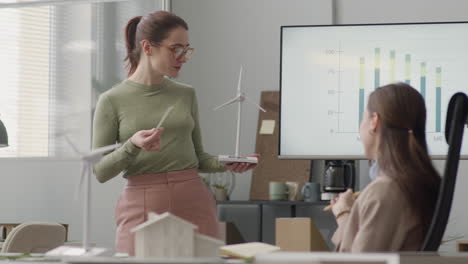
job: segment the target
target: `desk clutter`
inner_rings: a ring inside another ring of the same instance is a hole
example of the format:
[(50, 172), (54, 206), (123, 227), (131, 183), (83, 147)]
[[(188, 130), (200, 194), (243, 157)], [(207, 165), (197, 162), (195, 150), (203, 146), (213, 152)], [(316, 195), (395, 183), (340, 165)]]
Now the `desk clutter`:
[(275, 251), (256, 255), (254, 259), (237, 259), (209, 258), (183, 258), (175, 259), (153, 258), (113, 257), (79, 257), (57, 258), (47, 258), (43, 256), (35, 255), (20, 255), (6, 257), (0, 254), (0, 263), (10, 264), (15, 263), (19, 264), (32, 263), (55, 263), (60, 264), (64, 263), (77, 264), (154, 264), (187, 264), (191, 263), (198, 264), (243, 264), (247, 263), (256, 264), (336, 264), (340, 263), (347, 264), (461, 264), (468, 263), (468, 255), (464, 254), (448, 254), (426, 253), (415, 252), (407, 253), (364, 253), (296, 252)]
[(250, 242), (248, 243), (236, 244), (232, 245), (228, 245), (220, 247), (220, 254), (225, 257), (245, 259), (246, 260), (253, 260), (254, 257), (259, 254), (264, 254), (279, 251), (280, 249), (279, 247), (259, 242)]
[[(340, 253), (326, 252), (331, 250), (325, 242), (321, 234), (315, 225), (313, 219), (305, 217), (291, 217), (277, 218), (275, 222), (276, 235), (274, 244), (255, 242), (240, 243), (225, 245), (227, 235), (225, 229), (224, 236), (225, 241), (217, 240), (194, 232), (197, 227), (192, 224), (169, 213), (159, 214), (149, 213), (148, 221), (132, 229), (136, 234), (136, 257), (121, 255), (94, 257), (51, 257), (46, 254), (26, 253), (0, 253), (0, 261), (5, 260), (19, 262), (50, 262), (80, 264), (97, 263), (173, 263), (204, 263), (209, 264), (234, 263), (281, 264), (285, 263), (292, 264), (319, 263), (327, 264), (342, 263), (389, 264), (440, 263), (448, 264), (468, 263), (468, 254), (440, 254), (423, 252), (378, 254), (367, 253), (363, 254)], [(457, 241), (459, 251), (464, 251), (462, 246), (467, 241)], [(230, 223), (222, 223), (221, 227), (227, 228)]]
[(284, 182), (280, 181), (270, 181), (269, 184), (269, 200), (276, 201), (298, 201), (313, 202), (317, 202), (321, 200), (320, 188), (320, 184), (316, 182), (311, 182), (289, 181)]

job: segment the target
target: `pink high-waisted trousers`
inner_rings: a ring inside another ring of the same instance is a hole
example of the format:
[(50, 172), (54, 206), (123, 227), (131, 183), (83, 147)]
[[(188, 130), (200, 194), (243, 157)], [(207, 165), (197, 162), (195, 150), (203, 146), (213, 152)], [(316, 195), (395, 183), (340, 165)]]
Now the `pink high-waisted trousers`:
[(126, 186), (123, 192), (119, 198), (115, 210), (115, 218), (117, 227), (116, 234), (116, 250), (120, 253), (127, 253), (132, 256), (134, 255), (134, 235), (130, 230), (147, 220), (148, 212), (154, 212), (160, 214), (165, 212), (169, 212), (190, 222), (198, 226), (197, 232), (216, 238), (220, 238), (219, 227), (216, 212), (216, 203), (211, 193), (198, 174), (198, 169), (189, 169), (180, 171), (173, 171), (165, 173), (137, 175), (128, 177)]

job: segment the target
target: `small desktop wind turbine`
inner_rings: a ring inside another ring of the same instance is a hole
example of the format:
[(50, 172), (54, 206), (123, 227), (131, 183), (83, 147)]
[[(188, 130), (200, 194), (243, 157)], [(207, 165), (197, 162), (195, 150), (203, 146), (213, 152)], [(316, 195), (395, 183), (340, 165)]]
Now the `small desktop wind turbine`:
[(241, 125), (242, 104), (245, 100), (255, 106), (261, 111), (266, 112), (266, 110), (248, 98), (242, 90), (242, 76), (243, 68), (241, 65), (239, 76), (237, 90), (237, 96), (226, 102), (218, 107), (214, 108), (215, 111), (222, 108), (226, 106), (238, 102), (237, 129), (235, 154), (236, 155), (219, 155), (218, 160), (223, 163), (242, 162), (254, 163), (258, 163), (257, 157), (241, 157), (239, 154), (239, 148)]
[(82, 162), (80, 182), (78, 191), (83, 193), (84, 202), (83, 207), (83, 235), (82, 248), (70, 246), (61, 246), (50, 251), (45, 255), (52, 256), (94, 256), (101, 255), (107, 252), (108, 250), (104, 248), (98, 248), (90, 247), (89, 243), (90, 211), (91, 189), (91, 177), (93, 174), (93, 165), (101, 159), (108, 152), (112, 151), (122, 145), (119, 143), (98, 148), (86, 153), (80, 152), (70, 139), (65, 134), (65, 139), (75, 152), (79, 154)]

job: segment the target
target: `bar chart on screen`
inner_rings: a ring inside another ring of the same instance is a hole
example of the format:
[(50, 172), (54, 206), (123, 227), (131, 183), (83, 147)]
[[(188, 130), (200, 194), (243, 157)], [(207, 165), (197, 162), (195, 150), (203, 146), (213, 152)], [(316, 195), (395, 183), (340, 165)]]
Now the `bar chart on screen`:
[[(339, 42), (339, 49), (334, 52), (329, 50), (327, 54), (335, 54), (339, 57), (345, 57), (334, 59), (338, 62), (336, 70), (328, 70), (329, 77), (337, 79), (337, 89), (328, 91), (330, 95), (335, 95), (336, 107), (331, 107), (327, 113), (337, 124), (331, 126), (330, 133), (344, 133), (359, 134), (359, 125), (362, 121), (367, 101), (368, 94), (380, 86), (396, 82), (405, 82), (418, 90), (426, 101), (427, 113), (427, 126), (428, 140), (439, 141), (443, 140), (445, 118), (446, 106), (451, 96), (459, 90), (455, 85), (443, 85), (443, 68), (452, 68), (454, 72), (465, 63), (461, 58), (457, 58), (457, 49), (448, 51), (444, 58), (438, 56), (431, 59), (417, 54), (417, 46), (414, 53), (402, 52), (392, 47), (369, 47), (373, 54), (369, 56), (353, 56), (356, 65), (346, 65), (348, 59), (346, 50), (341, 47)], [(359, 80), (350, 82), (345, 78), (352, 76), (358, 76)], [(434, 54), (427, 49), (420, 52)], [(347, 89), (352, 89), (355, 94), (351, 94)], [(444, 79), (445, 83), (451, 83), (448, 79)], [(358, 117), (349, 117), (352, 113)], [(404, 50), (409, 50), (407, 45)], [(358, 103), (352, 103), (353, 99)], [(459, 87), (463, 87), (461, 82)]]
[[(310, 143), (310, 147), (326, 153), (331, 151), (329, 147), (319, 142), (336, 142), (343, 150), (342, 155), (362, 155), (362, 150), (359, 133), (359, 128), (366, 110), (368, 97), (378, 87), (397, 82), (404, 82), (415, 88), (424, 98), (426, 106), (426, 135), (430, 152), (436, 155), (444, 155), (447, 149), (444, 136), (447, 105), (452, 95), (458, 92), (468, 92), (468, 84), (465, 77), (468, 66), (468, 36), (460, 33), (468, 31), (468, 23), (459, 24), (414, 24), (360, 25), (321, 27), (286, 28), (283, 33), (281, 89), (282, 94), (281, 117), (282, 142), (288, 134), (292, 142), (301, 138), (312, 136), (320, 140)], [(308, 122), (294, 126), (299, 111), (306, 112)], [(286, 118), (295, 113), (295, 118)], [(296, 127), (295, 131), (288, 126)]]

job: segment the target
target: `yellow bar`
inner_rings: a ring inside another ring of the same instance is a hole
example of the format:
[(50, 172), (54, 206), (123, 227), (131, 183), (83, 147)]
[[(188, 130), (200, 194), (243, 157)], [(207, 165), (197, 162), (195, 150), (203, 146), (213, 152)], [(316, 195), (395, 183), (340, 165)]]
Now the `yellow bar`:
[(375, 67), (376, 69), (380, 69), (380, 48), (375, 48)]
[(437, 67), (436, 70), (436, 87), (441, 87), (441, 67)]
[(411, 76), (411, 57), (408, 53), (405, 58), (405, 63), (406, 61), (405, 66), (406, 66), (405, 69), (405, 78), (407, 81), (410, 80)]
[(365, 59), (366, 58), (362, 57), (360, 59), (360, 89), (363, 89), (364, 87), (364, 80), (365, 74), (364, 76), (365, 72), (364, 73), (365, 69)]

